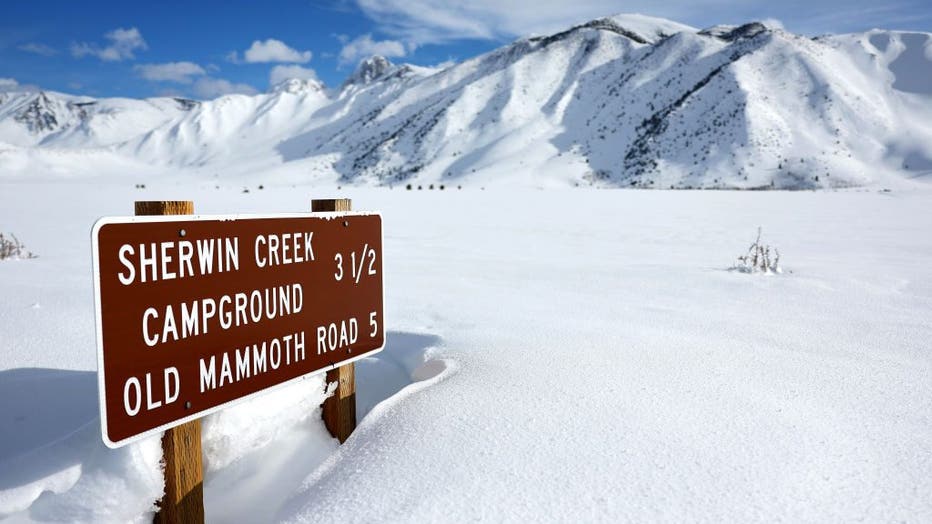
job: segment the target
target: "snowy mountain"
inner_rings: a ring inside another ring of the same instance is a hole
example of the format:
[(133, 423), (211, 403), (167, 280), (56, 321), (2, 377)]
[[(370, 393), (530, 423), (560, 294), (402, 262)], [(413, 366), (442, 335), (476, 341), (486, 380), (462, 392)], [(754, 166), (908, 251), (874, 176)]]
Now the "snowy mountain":
[(111, 98), (99, 100), (87, 97), (79, 97), (51, 92), (41, 91), (0, 93), (0, 141), (25, 147), (44, 146), (63, 148), (80, 147), (98, 147), (124, 142), (138, 134), (163, 125), (197, 107), (201, 103), (191, 100), (176, 98), (168, 98), (141, 100)]
[(932, 45), (932, 34), (873, 30), (867, 33), (809, 38), (757, 23), (700, 30), (670, 21), (638, 15), (621, 15), (589, 22), (552, 35), (525, 38), (481, 56), (447, 67), (434, 69), (393, 64), (381, 56), (364, 60), (339, 89), (329, 90), (314, 80), (290, 80), (256, 96), (232, 95), (202, 102), (177, 99), (97, 100), (45, 92), (0, 94), (0, 144), (0, 168), (6, 171), (26, 170), (36, 158), (66, 162), (70, 152), (94, 153), (101, 162), (139, 162), (157, 166), (253, 174), (273, 172), (306, 181), (381, 185), (415, 181), (549, 186), (586, 185), (662, 188), (818, 188), (886, 183), (932, 172), (932, 62), (927, 51)]

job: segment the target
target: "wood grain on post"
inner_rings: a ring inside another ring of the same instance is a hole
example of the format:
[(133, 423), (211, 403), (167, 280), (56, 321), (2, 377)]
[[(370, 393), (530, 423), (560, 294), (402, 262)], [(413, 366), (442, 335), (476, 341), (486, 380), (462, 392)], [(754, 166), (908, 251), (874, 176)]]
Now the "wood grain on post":
[(150, 215), (182, 215), (194, 213), (194, 205), (193, 201), (135, 201), (135, 213), (137, 216)]
[(351, 211), (351, 199), (314, 199), (312, 202), (312, 212), (322, 212), (345, 211)]
[[(159, 505), (159, 511), (156, 515), (154, 521), (160, 523), (202, 524), (204, 520), (203, 491), (203, 473), (201, 439), (201, 423), (198, 419), (164, 431), (162, 445), (164, 466), (165, 494)], [(174, 215), (193, 214), (194, 206), (192, 201), (135, 201), (135, 215)]]
[(165, 494), (159, 505), (159, 511), (154, 519), (156, 523), (204, 524), (202, 451), (201, 446), (201, 420), (197, 419), (165, 431), (162, 440), (162, 445), (165, 468), (164, 472), (165, 482)]
[[(322, 415), (326, 426), (331, 435), (338, 439), (341, 443), (345, 442), (356, 427), (355, 370), (352, 362), (326, 372), (326, 384), (337, 382), (337, 388), (333, 395), (325, 400), (322, 407)], [(351, 199), (314, 199), (312, 203), (312, 212), (351, 211)]]

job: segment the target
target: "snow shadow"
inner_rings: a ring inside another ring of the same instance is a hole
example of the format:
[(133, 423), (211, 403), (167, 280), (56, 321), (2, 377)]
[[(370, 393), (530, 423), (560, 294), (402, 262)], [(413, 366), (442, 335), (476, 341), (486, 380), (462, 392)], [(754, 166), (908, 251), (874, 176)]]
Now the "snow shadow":
[[(100, 438), (97, 372), (33, 368), (0, 371), (0, 520), (10, 517), (44, 521), (129, 521), (149, 512), (163, 488), (159, 466), (161, 451), (158, 435), (116, 450), (106, 449)], [(382, 401), (394, 396), (411, 384), (427, 380), (445, 370), (444, 362), (429, 359), (433, 349), (439, 347), (442, 338), (433, 335), (402, 332), (388, 332), (385, 350), (373, 356), (356, 362), (357, 412), (360, 420)], [(221, 491), (231, 490), (227, 482), (239, 483), (263, 469), (271, 469), (280, 478), (270, 486), (282, 486), (282, 471), (294, 470), (294, 485), (333, 451), (325, 445), (329, 438), (320, 425), (301, 429), (300, 419), (295, 419), (297, 430), (286, 433), (280, 445), (289, 446), (288, 463), (272, 469), (265, 460), (260, 467), (248, 458), (224, 469), (228, 474), (214, 479)], [(321, 453), (307, 454), (308, 442), (318, 442)], [(222, 517), (224, 513), (214, 504), (214, 517)], [(219, 497), (220, 505), (233, 505), (230, 500)], [(281, 501), (270, 496), (272, 507)], [(237, 421), (225, 420), (225, 424), (236, 425)], [(286, 494), (296, 487), (290, 484)], [(211, 494), (217, 499), (217, 488)], [(300, 454), (302, 462), (293, 458)]]
[[(0, 490), (24, 484), (82, 462), (82, 458), (95, 444), (93, 436), (88, 443), (88, 434), (98, 437), (99, 410), (96, 372), (39, 368), (19, 368), (0, 371), (0, 476)], [(440, 344), (441, 338), (433, 335), (402, 332), (388, 332), (385, 350), (356, 364), (357, 382), (362, 385), (357, 392), (357, 408), (360, 419), (376, 405), (418, 379), (417, 371), (427, 360), (429, 351)], [(29, 469), (12, 466), (25, 460), (31, 463)]]
[(356, 362), (355, 372), (357, 385), (356, 399), (358, 420), (364, 418), (377, 404), (391, 397), (412, 383), (427, 379), (437, 373), (429, 373), (435, 367), (429, 359), (433, 350), (441, 345), (442, 339), (436, 335), (388, 331), (385, 348), (380, 353)]
[[(97, 372), (33, 368), (18, 368), (0, 372), (0, 472), (0, 490), (22, 485), (79, 463), (86, 450), (84, 445), (68, 445), (68, 441), (85, 440), (74, 436), (87, 432), (88, 427), (94, 433), (98, 419)], [(29, 468), (15, 466), (23, 461), (29, 461)], [(50, 448), (56, 449), (49, 454)]]
[(162, 480), (157, 466), (162, 456), (157, 437), (115, 450), (106, 449), (100, 437), (97, 372), (35, 368), (18, 368), (0, 372), (0, 519), (16, 515), (22, 520), (39, 521), (126, 522), (151, 511), (162, 489)]

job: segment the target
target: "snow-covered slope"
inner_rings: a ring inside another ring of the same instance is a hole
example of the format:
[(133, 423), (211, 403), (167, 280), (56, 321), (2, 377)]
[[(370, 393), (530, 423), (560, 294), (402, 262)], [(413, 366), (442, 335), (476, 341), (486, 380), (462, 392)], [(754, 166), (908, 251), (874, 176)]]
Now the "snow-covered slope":
[(0, 141), (19, 146), (45, 146), (71, 148), (99, 147), (122, 142), (180, 117), (198, 105), (195, 101), (178, 98), (160, 98), (141, 100), (115, 98), (99, 100), (87, 97), (76, 97), (51, 91), (0, 93)]
[[(817, 188), (889, 183), (932, 171), (932, 34), (873, 30), (862, 34), (808, 38), (756, 23), (699, 30), (666, 20), (637, 15), (619, 15), (586, 23), (549, 36), (525, 38), (486, 54), (441, 70), (395, 64), (381, 57), (367, 58), (339, 89), (329, 91), (315, 81), (291, 80), (259, 96), (234, 95), (200, 103), (167, 99), (139, 101), (78, 99), (49, 93), (0, 95), (0, 106), (0, 141), (16, 146), (53, 149), (103, 147), (116, 156), (174, 168), (203, 168), (215, 172), (285, 173), (296, 180), (385, 185), (409, 181), (547, 186), (588, 184), (630, 187)], [(10, 170), (10, 157), (24, 152), (0, 148), (0, 166)]]

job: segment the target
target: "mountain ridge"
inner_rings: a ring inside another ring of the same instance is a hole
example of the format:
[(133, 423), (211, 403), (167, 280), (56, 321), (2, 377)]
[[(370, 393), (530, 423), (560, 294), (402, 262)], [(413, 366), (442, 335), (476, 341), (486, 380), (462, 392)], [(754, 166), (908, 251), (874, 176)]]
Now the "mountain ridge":
[(0, 95), (0, 163), (24, 152), (85, 150), (168, 168), (227, 170), (231, 167), (287, 174), (287, 179), (345, 184), (390, 185), (407, 181), (562, 186), (586, 185), (652, 188), (810, 189), (878, 184), (932, 172), (932, 83), (925, 84), (925, 71), (932, 71), (932, 61), (922, 62), (925, 46), (932, 46), (932, 34), (873, 30), (865, 33), (808, 38), (757, 22), (700, 29), (636, 14), (601, 18), (549, 35), (524, 38), (463, 62), (436, 69), (392, 63), (383, 57), (365, 58), (339, 89), (328, 90), (317, 81), (288, 80), (257, 96), (233, 95), (202, 102), (184, 99), (92, 99), (45, 93)]

